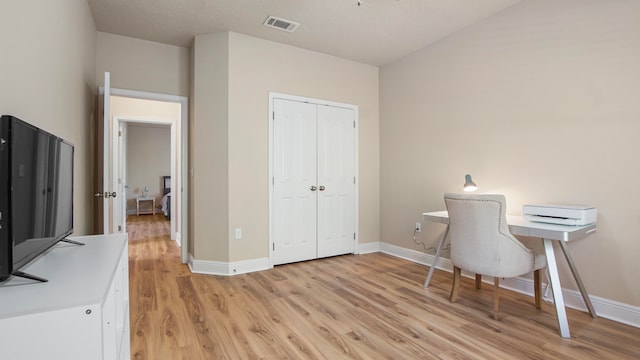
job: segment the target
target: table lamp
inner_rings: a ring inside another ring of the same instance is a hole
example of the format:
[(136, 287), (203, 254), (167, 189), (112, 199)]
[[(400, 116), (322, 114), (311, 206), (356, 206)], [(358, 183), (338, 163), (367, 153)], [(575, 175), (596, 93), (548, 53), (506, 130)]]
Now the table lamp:
[(463, 187), (463, 190), (466, 192), (472, 192), (476, 190), (477, 190), (477, 185), (473, 182), (470, 174), (466, 174), (465, 177), (465, 183)]

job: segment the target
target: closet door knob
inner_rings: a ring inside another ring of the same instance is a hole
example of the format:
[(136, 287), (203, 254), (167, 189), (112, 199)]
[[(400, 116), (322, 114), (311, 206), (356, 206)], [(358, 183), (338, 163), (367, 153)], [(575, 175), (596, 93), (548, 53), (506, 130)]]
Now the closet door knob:
[(317, 189), (317, 187), (315, 186), (311, 186), (310, 189), (312, 191), (316, 191)]
[(325, 187), (324, 186), (320, 186), (319, 189), (320, 191), (324, 191), (325, 189)]

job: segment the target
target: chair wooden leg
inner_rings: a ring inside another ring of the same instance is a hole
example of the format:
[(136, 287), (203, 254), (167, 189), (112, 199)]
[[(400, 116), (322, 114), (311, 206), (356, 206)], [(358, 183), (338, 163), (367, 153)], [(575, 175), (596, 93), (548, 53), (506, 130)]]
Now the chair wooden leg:
[(535, 305), (537, 309), (541, 309), (541, 286), (540, 271), (539, 269), (534, 271), (534, 293)]
[(482, 275), (480, 274), (476, 274), (475, 277), (475, 283), (476, 289), (481, 289), (482, 277)]
[(496, 320), (500, 319), (499, 318), (499, 288), (500, 290), (499, 283), (499, 277), (494, 277), (494, 289), (493, 310), (493, 318)]
[(454, 266), (453, 273), (453, 281), (452, 288), (450, 296), (450, 302), (456, 302), (458, 294), (459, 285), (460, 283), (461, 269), (458, 267)]

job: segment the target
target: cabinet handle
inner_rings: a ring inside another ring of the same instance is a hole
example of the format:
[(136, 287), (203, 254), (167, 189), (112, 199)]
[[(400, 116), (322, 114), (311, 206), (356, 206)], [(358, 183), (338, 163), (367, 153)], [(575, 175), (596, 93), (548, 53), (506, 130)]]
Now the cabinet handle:
[(317, 187), (315, 186), (311, 186), (310, 189), (312, 191), (316, 191), (317, 189)]
[(324, 186), (320, 186), (319, 189), (320, 191), (324, 191), (325, 189), (325, 187)]

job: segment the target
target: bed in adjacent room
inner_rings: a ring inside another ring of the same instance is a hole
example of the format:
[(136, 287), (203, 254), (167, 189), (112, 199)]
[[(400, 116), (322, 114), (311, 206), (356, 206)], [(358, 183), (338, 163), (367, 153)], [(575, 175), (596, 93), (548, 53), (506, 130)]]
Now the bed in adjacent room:
[(169, 221), (171, 218), (171, 176), (162, 176), (162, 182), (163, 186), (162, 187), (163, 195), (160, 203), (162, 212), (166, 217)]

